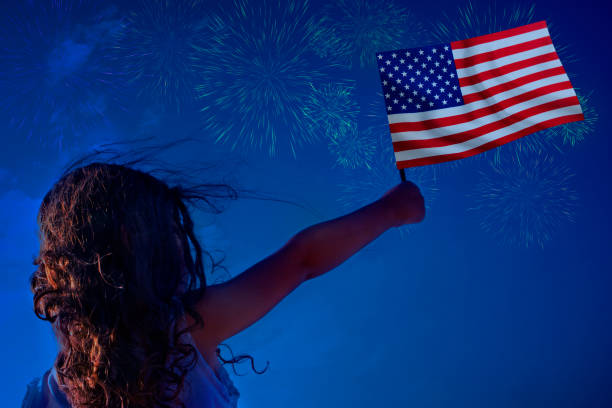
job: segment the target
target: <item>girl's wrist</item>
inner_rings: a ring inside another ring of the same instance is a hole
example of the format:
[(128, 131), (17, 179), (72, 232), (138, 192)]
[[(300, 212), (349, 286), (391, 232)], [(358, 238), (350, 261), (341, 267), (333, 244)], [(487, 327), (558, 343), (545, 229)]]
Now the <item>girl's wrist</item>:
[(371, 204), (377, 207), (378, 217), (383, 225), (388, 229), (399, 226), (400, 225), (399, 218), (396, 213), (392, 207), (384, 197), (383, 197)]

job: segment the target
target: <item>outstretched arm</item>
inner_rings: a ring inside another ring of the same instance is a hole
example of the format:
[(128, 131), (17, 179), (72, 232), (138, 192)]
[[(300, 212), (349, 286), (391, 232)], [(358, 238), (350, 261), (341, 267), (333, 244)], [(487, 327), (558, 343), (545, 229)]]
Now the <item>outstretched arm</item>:
[(404, 182), (391, 189), (379, 199), (349, 214), (311, 226), (297, 233), (280, 249), (232, 279), (221, 284), (209, 286), (197, 307), (204, 320), (205, 328), (192, 333), (199, 347), (209, 350), (215, 348), (218, 344), (248, 327), (265, 315), (278, 303), (304, 281), (321, 275), (338, 266), (389, 228), (409, 223), (421, 222), (425, 214), (424, 200), (417, 186), (410, 182)]

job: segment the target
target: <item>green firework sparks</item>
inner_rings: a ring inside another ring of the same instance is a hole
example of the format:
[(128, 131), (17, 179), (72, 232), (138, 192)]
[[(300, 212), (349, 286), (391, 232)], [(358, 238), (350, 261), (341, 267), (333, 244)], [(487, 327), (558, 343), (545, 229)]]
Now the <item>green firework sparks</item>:
[(361, 67), (376, 67), (375, 53), (384, 50), (416, 46), (424, 33), (424, 28), (409, 10), (392, 1), (381, 2), (370, 0), (360, 0), (356, 1), (340, 0), (325, 5), (322, 9), (316, 23), (319, 28), (312, 39), (315, 50), (322, 58), (339, 61), (350, 69), (356, 63)]
[(346, 168), (354, 169), (363, 167), (368, 169), (372, 168), (373, 163), (376, 158), (377, 140), (377, 135), (373, 128), (365, 129), (359, 129), (356, 123), (346, 123), (328, 133), (330, 137), (328, 144), (329, 149), (336, 160), (336, 165)]
[(282, 151), (289, 150), (294, 157), (300, 145), (314, 143), (322, 138), (312, 106), (303, 102), (311, 97), (313, 85), (316, 89), (330, 80), (322, 67), (331, 68), (333, 64), (315, 62), (309, 46), (315, 28), (309, 15), (309, 2), (263, 0), (259, 2), (249, 2), (245, 0), (233, 0), (233, 6), (213, 18), (215, 33), (210, 40), (212, 47), (198, 54), (200, 78), (196, 91), (203, 105), (201, 109), (205, 126), (217, 142), (228, 143), (232, 149), (239, 147), (267, 150), (271, 157)]
[(578, 204), (578, 196), (572, 186), (574, 175), (567, 166), (554, 160), (552, 156), (541, 153), (538, 155), (531, 155), (519, 163), (514, 156), (500, 163), (492, 163), (487, 171), (481, 171), (479, 180), (471, 197), (476, 204), (468, 210), (477, 212), (481, 220), (480, 224), (484, 231), (490, 234), (500, 241), (515, 246), (529, 248), (536, 246), (543, 248), (547, 242), (551, 241), (564, 223), (573, 222)]
[(204, 2), (200, 0), (140, 0), (137, 4), (137, 8), (129, 13), (124, 20), (122, 29), (116, 39), (113, 49), (116, 60), (137, 90), (138, 97), (151, 98), (165, 110), (180, 112), (195, 101), (194, 89), (198, 77), (194, 66), (195, 46), (204, 48), (210, 45), (208, 40), (211, 35), (209, 24), (209, 12)]

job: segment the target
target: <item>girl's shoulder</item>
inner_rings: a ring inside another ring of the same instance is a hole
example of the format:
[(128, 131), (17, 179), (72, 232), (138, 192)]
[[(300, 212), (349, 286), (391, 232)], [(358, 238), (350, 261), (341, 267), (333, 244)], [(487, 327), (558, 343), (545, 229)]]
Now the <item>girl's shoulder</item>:
[(41, 377), (37, 377), (30, 381), (27, 387), (22, 403), (21, 408), (68, 408), (69, 405), (65, 396), (58, 386), (56, 381), (54, 368), (49, 368)]
[(30, 381), (30, 382), (27, 386), (26, 392), (23, 399), (22, 403), (21, 408), (37, 408), (42, 406), (42, 377), (37, 377)]

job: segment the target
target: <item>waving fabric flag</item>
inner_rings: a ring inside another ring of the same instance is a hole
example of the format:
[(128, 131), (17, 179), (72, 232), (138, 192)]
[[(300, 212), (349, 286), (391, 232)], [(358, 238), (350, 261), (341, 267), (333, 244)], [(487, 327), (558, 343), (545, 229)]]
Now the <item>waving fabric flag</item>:
[(396, 161), (397, 169), (437, 163), (469, 157), (549, 127), (584, 119), (578, 99), (554, 47), (545, 20), (512, 29), (452, 43), (380, 52), (376, 53)]

